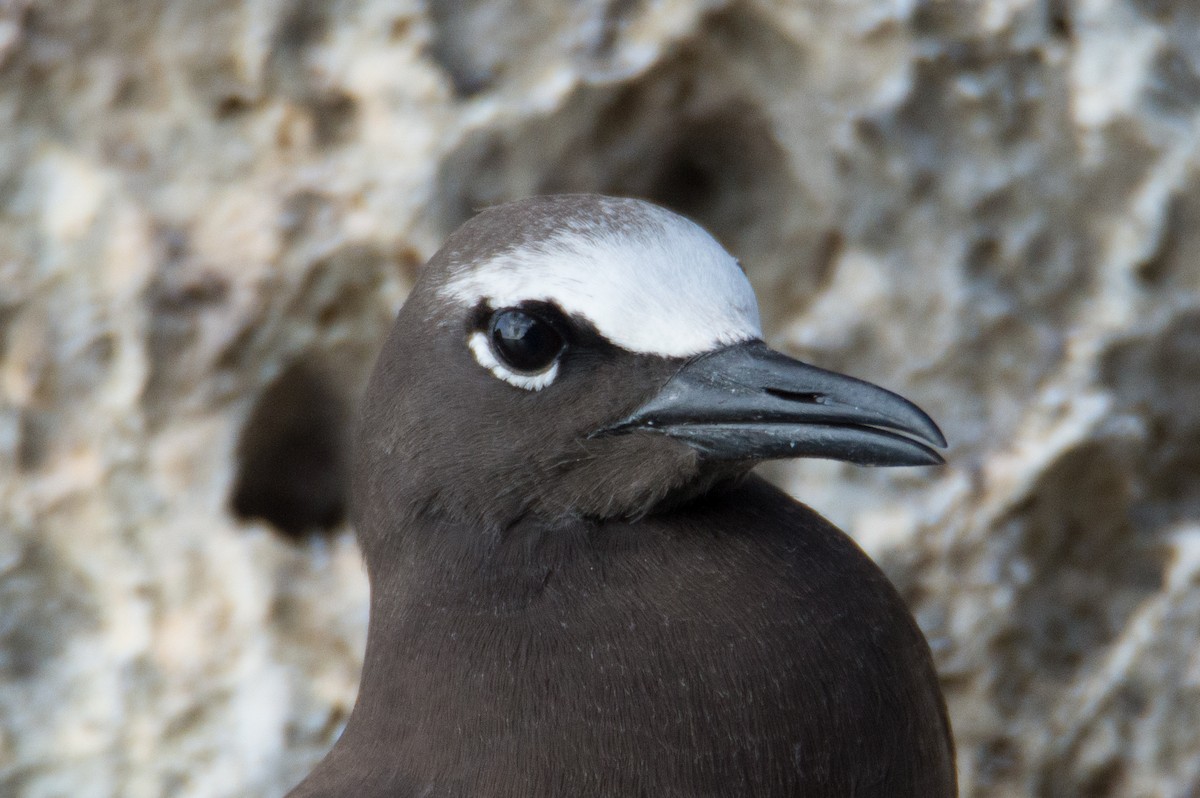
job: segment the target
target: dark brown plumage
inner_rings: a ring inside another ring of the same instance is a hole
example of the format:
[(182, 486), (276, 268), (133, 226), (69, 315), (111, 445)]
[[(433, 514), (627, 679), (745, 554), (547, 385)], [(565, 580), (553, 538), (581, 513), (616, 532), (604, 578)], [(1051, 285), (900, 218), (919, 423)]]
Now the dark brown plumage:
[[(549, 386), (529, 391), (500, 380), (474, 357), (465, 342), (495, 308), (445, 302), (447, 281), (513, 247), (528, 247), (578, 219), (638, 227), (641, 204), (584, 196), (537, 199), (489, 210), (457, 232), (427, 267), (387, 340), (366, 395), (356, 440), (355, 517), (371, 580), (371, 621), (359, 699), (343, 736), (314, 772), (290, 796), (492, 796), (502, 798), (565, 796), (860, 796), (941, 798), (957, 791), (949, 726), (927, 645), (895, 589), (850, 539), (808, 508), (748, 473), (756, 458), (745, 451), (719, 457), (694, 443), (695, 429), (662, 431), (651, 422), (614, 434), (602, 433), (699, 368), (726, 361), (633, 352), (617, 345), (584, 314), (561, 314), (566, 345)], [(820, 411), (813, 426), (834, 437), (854, 428), (885, 445), (885, 433), (847, 421), (826, 422), (836, 401), (788, 398)], [(920, 421), (872, 421), (933, 440)], [(861, 441), (841, 456), (863, 462)], [(531, 299), (554, 305), (532, 285)]]

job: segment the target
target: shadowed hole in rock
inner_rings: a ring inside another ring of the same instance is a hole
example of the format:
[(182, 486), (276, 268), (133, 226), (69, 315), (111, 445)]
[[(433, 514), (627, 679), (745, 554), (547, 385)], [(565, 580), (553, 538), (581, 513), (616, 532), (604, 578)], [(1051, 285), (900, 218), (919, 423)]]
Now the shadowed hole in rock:
[(1046, 19), (1048, 28), (1051, 34), (1062, 39), (1070, 39), (1073, 33), (1073, 29), (1070, 10), (1065, 0), (1049, 0), (1046, 6)]
[(357, 103), (351, 96), (343, 92), (331, 91), (311, 97), (306, 104), (312, 116), (314, 125), (314, 138), (318, 146), (331, 146), (344, 141), (352, 136), (358, 116)]
[[(0, 615), (0, 678), (9, 685), (35, 677), (85, 630), (94, 629), (98, 623), (95, 597), (90, 595), (87, 580), (49, 545), (35, 539), (17, 540), (12, 547), (7, 547), (0, 585), (0, 605), (5, 609)], [(0, 794), (11, 794), (0, 789)]]
[(45, 464), (48, 452), (52, 420), (49, 414), (30, 408), (23, 408), (18, 415), (16, 457), (16, 465), (21, 472), (32, 472)]
[[(484, 207), (531, 194), (591, 192), (644, 198), (696, 220), (728, 246), (749, 258), (781, 247), (783, 216), (790, 204), (778, 199), (798, 194), (785, 155), (760, 110), (737, 100), (699, 114), (683, 107), (668, 116), (658, 106), (660, 89), (657, 85), (636, 88), (601, 103), (594, 96), (576, 100), (582, 105), (596, 104), (594, 121), (579, 136), (569, 137), (549, 153), (530, 144), (554, 136), (542, 127), (559, 127), (554, 120), (503, 134), (489, 133), (474, 137), (444, 163), (439, 177), (440, 193), (433, 206), (440, 227), (447, 234)], [(517, 185), (516, 178), (530, 169), (535, 160), (543, 163), (536, 171), (543, 176), (532, 185)], [(660, 78), (670, 84), (675, 76)]]
[[(1125, 764), (1117, 758), (1098, 767), (1082, 785), (1079, 792), (1080, 798), (1108, 798), (1127, 794), (1128, 783)], [(1042, 793), (1048, 795), (1056, 794), (1051, 787)]]
[(1190, 116), (1200, 101), (1200, 59), (1193, 52), (1186, 52), (1180, 48), (1168, 48), (1160, 52), (1154, 60), (1153, 75), (1148, 87), (1147, 98), (1155, 108), (1170, 114)]
[(427, 0), (426, 9), (431, 21), (433, 34), (428, 53), (429, 57), (440, 66), (450, 80), (455, 96), (461, 99), (467, 99), (490, 88), (507, 64), (508, 59), (501, 54), (520, 50), (513, 47), (516, 26), (498, 24), (506, 12), (519, 13), (521, 9), (504, 7), (518, 5), (512, 3), (488, 4), (455, 0)]
[(625, 179), (626, 185), (612, 185), (614, 191), (630, 191), (697, 220), (722, 240), (732, 243), (749, 230), (760, 232), (757, 220), (765, 218), (778, 227), (777, 211), (773, 213), (767, 191), (777, 191), (786, 195), (788, 187), (786, 156), (770, 130), (768, 121), (757, 108), (736, 102), (720, 110), (684, 121), (678, 134), (661, 153), (651, 153), (639, 172), (652, 177), (644, 183), (632, 173)]
[(330, 21), (330, 9), (319, 4), (310, 3), (303, 0), (293, 0), (288, 6), (272, 38), (271, 45), (272, 55), (282, 52), (291, 54), (301, 52), (319, 42), (327, 33)]
[(224, 97), (218, 102), (214, 110), (214, 115), (219, 120), (228, 120), (243, 115), (252, 109), (253, 103), (251, 99), (243, 96), (230, 94)]
[(693, 155), (685, 152), (669, 160), (649, 193), (658, 203), (686, 213), (689, 208), (702, 209), (711, 204), (718, 182), (714, 172)]
[[(463, 101), (485, 92), (520, 83), (523, 77), (538, 73), (546, 64), (562, 60), (575, 64), (587, 64), (592, 75), (629, 69), (618, 56), (623, 38), (643, 6), (651, 5), (642, 0), (605, 0), (583, 3), (548, 3), (525, 0), (428, 0), (421, 4), (429, 22), (430, 37), (425, 53), (448, 77), (455, 97)], [(521, 19), (521, 24), (509, 24), (512, 19)]]
[(1029, 495), (993, 533), (993, 541), (1006, 549), (1015, 584), (1011, 607), (1013, 625), (993, 641), (995, 662), (1003, 663), (993, 687), (993, 703), (999, 712), (1015, 714), (1034, 702), (1055, 700), (1051, 694), (1036, 694), (1054, 684), (1067, 684), (1106, 655), (1109, 646), (1125, 631), (1130, 618), (1144, 600), (1162, 590), (1166, 553), (1160, 543), (1130, 523), (1129, 509), (1136, 490), (1129, 477), (1129, 451), (1122, 440), (1088, 442), (1063, 454), (1042, 473)]
[(1173, 195), (1168, 199), (1161, 227), (1153, 247), (1149, 253), (1134, 265), (1134, 274), (1141, 284), (1148, 287), (1158, 286), (1170, 271), (1172, 263), (1177, 259), (1183, 231), (1190, 227), (1188, 216), (1189, 209), (1194, 215), (1194, 208), (1190, 209), (1185, 208), (1185, 201), (1178, 195)]
[(331, 532), (345, 520), (348, 489), (348, 403), (324, 368), (302, 360), (286, 369), (262, 394), (244, 426), (237, 450), (237, 472), (230, 508), (241, 520), (262, 519), (290, 539), (301, 539), (308, 535)]
[(264, 81), (269, 93), (289, 100), (304, 108), (312, 120), (314, 143), (321, 148), (342, 143), (354, 134), (358, 117), (358, 103), (350, 94), (320, 78), (320, 71), (313, 68), (314, 54), (328, 35), (332, 21), (343, 10), (338, 3), (323, 5), (296, 0), (292, 0), (272, 36), (264, 73)]
[(171, 418), (175, 401), (183, 386), (193, 384), (197, 369), (204, 367), (197, 363), (194, 347), (208, 315), (222, 311), (230, 290), (229, 280), (222, 274), (189, 268), (189, 244), (184, 230), (164, 228), (155, 234), (160, 263), (156, 275), (143, 293), (143, 301), (149, 320), (146, 342), (150, 370), (141, 398), (152, 429)]
[(1109, 348), (1100, 359), (1100, 377), (1124, 411), (1143, 418), (1147, 432), (1146, 445), (1136, 450), (1141, 457), (1136, 470), (1141, 483), (1131, 510), (1138, 526), (1148, 531), (1168, 528), (1173, 524), (1186, 523), (1200, 515), (1200, 404), (1196, 400), (1196, 387), (1200, 382), (1200, 311), (1182, 312), (1159, 329), (1151, 328)]
[(1129, 4), (1136, 8), (1147, 17), (1159, 23), (1168, 22), (1174, 16), (1189, 6), (1194, 0), (1134, 0)]
[[(645, 198), (695, 220), (732, 249), (750, 258), (778, 245), (783, 224), (777, 198), (793, 195), (796, 191), (783, 150), (770, 129), (770, 124), (760, 109), (736, 99), (712, 108), (694, 110), (682, 107), (662, 134), (641, 137), (640, 146), (630, 151), (629, 144), (645, 118), (654, 118), (656, 87), (641, 87), (640, 97), (618, 97), (596, 123), (595, 153), (598, 161), (607, 165), (599, 173), (605, 176), (599, 186), (590, 186), (573, 173), (571, 163), (561, 163), (541, 189), (545, 193), (566, 190), (598, 190), (604, 193)], [(611, 131), (626, 131), (614, 136)]]
[(1010, 779), (1019, 771), (1022, 755), (1021, 747), (1018, 741), (1004, 736), (1000, 736), (987, 740), (976, 748), (976, 772), (981, 786), (991, 787)]
[[(990, 679), (991, 707), (1003, 717), (1022, 717), (1039, 730), (1033, 737), (1015, 737), (999, 746), (993, 741), (975, 745), (977, 785), (988, 794), (1023, 789), (1022, 794), (1045, 796), (1074, 795), (1115, 796), (1128, 794), (1121, 772), (1105, 775), (1106, 765), (1095, 758), (1096, 748), (1129, 747), (1135, 719), (1147, 715), (1145, 693), (1137, 687), (1135, 669), (1127, 674), (1130, 679), (1102, 699), (1105, 710), (1091, 709), (1081, 714), (1077, 685), (1097, 690), (1097, 676), (1134, 641), (1140, 640), (1141, 610), (1162, 593), (1168, 553), (1159, 538), (1133, 522), (1130, 510), (1141, 489), (1136, 483), (1136, 440), (1122, 434), (1085, 442), (1061, 454), (1043, 470), (1027, 494), (990, 533), (989, 545), (996, 547), (988, 568), (989, 578), (1003, 580), (1002, 603), (1006, 619), (987, 647), (995, 669)], [(1052, 748), (1047, 752), (1024, 744), (1042, 734), (1053, 734)], [(1076, 707), (1066, 722), (1068, 707)]]

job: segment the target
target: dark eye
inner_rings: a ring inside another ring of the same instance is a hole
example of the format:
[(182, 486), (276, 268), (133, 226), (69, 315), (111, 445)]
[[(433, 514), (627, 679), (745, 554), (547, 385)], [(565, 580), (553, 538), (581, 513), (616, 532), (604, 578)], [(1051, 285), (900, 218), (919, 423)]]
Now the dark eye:
[(555, 360), (564, 347), (563, 338), (552, 325), (537, 316), (518, 309), (503, 309), (493, 314), (489, 327), (489, 336), (496, 355), (506, 365), (520, 372), (536, 372), (544, 370)]

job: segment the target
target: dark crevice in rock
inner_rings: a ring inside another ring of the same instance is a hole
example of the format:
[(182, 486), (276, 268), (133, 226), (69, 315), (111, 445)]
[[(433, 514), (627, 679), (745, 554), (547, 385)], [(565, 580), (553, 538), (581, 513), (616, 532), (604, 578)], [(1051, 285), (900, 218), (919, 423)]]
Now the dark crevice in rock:
[(1129, 478), (1131, 458), (1128, 439), (1094, 441), (1065, 453), (1041, 475), (1027, 497), (994, 531), (994, 545), (1005, 550), (1002, 558), (1013, 571), (1007, 578), (1014, 591), (1011, 628), (992, 642), (996, 662), (1003, 664), (992, 687), (994, 706), (1007, 716), (1029, 711), (1030, 703), (1055, 698), (1045, 691), (1073, 682), (1080, 672), (1102, 659), (1140, 605), (1162, 590), (1166, 553), (1157, 539), (1143, 534), (1131, 521), (1130, 510), (1136, 487)]
[(641, 0), (608, 0), (599, 16), (595, 34), (589, 44), (589, 51), (592, 56), (599, 59), (607, 58), (611, 55), (622, 33), (634, 11), (638, 9), (641, 4)]
[(330, 21), (328, 4), (313, 3), (306, 0), (292, 0), (274, 33), (271, 50), (276, 53), (299, 53), (321, 40), (327, 32)]
[(287, 196), (283, 201), (278, 222), (281, 236), (284, 243), (289, 246), (293, 246), (302, 241), (325, 216), (325, 221), (331, 220), (333, 215), (332, 204), (328, 197), (312, 190), (303, 190)]
[(1151, 252), (1139, 262), (1135, 264), (1134, 273), (1141, 283), (1150, 288), (1161, 284), (1179, 250), (1180, 238), (1187, 221), (1183, 200), (1178, 195), (1168, 198), (1161, 230), (1158, 235)]
[(342, 524), (346, 516), (348, 488), (348, 402), (322, 367), (302, 360), (289, 367), (263, 391), (243, 428), (237, 451), (237, 471), (231, 501), (232, 511), (242, 520), (263, 519), (288, 538), (299, 539), (314, 533), (328, 533)]
[(36, 677), (45, 665), (59, 655), (83, 630), (95, 627), (98, 622), (94, 597), (90, 597), (86, 580), (48, 545), (34, 540), (25, 541), (17, 557), (4, 565), (0, 573), (0, 605), (5, 609), (0, 615), (0, 680), (15, 682)]
[(30, 408), (25, 408), (19, 411), (18, 426), (18, 439), (16, 449), (16, 466), (23, 472), (35, 471), (46, 462), (49, 450), (50, 430), (51, 421), (47, 414)]
[(1046, 7), (1046, 16), (1047, 26), (1052, 35), (1061, 39), (1067, 40), (1071, 38), (1073, 33), (1073, 24), (1070, 11), (1066, 0), (1048, 0)]
[(642, 161), (624, 175), (622, 182), (605, 188), (618, 193), (630, 193), (641, 196), (696, 220), (724, 241), (731, 243), (739, 240), (743, 231), (755, 224), (757, 219), (775, 217), (766, 196), (767, 192), (785, 188), (772, 174), (786, 174), (786, 155), (774, 137), (762, 111), (737, 101), (710, 113), (697, 116), (686, 115), (672, 138), (668, 139), (659, 151), (650, 150), (643, 154)]
[(836, 273), (836, 265), (844, 250), (846, 243), (844, 234), (840, 229), (834, 228), (825, 232), (820, 238), (812, 260), (813, 266), (812, 271), (814, 280), (813, 293), (819, 293), (825, 290), (830, 286)]
[(551, 61), (566, 61), (583, 68), (603, 72), (616, 51), (630, 19), (641, 5), (641, 0), (591, 0), (581, 3), (538, 3), (527, 0), (427, 0), (424, 4), (432, 35), (426, 54), (445, 74), (457, 99), (466, 100), (486, 92), (520, 84), (521, 78)]
[(1165, 201), (1162, 219), (1144, 257), (1134, 265), (1134, 273), (1144, 289), (1161, 292), (1164, 297), (1194, 294), (1200, 290), (1200, 270), (1196, 270), (1196, 252), (1200, 250), (1200, 175), (1193, 169)]
[(481, 93), (490, 88), (501, 74), (504, 66), (499, 54), (508, 48), (494, 42), (496, 37), (512, 40), (516, 26), (497, 24), (506, 15), (518, 13), (519, 9), (504, 8), (505, 4), (470, 2), (458, 0), (428, 0), (426, 8), (433, 25), (433, 37), (427, 55), (440, 66), (450, 81), (456, 98), (466, 99)]
[(143, 392), (143, 402), (152, 425), (156, 426), (170, 410), (170, 405), (180, 385), (194, 379), (195, 363), (188, 357), (203, 315), (220, 307), (226, 300), (230, 286), (222, 276), (208, 272), (193, 272), (187, 268), (188, 246), (186, 234), (176, 229), (158, 230), (156, 242), (160, 265), (156, 276), (143, 296), (149, 319), (147, 341), (149, 373)]
[(1156, 57), (1153, 68), (1153, 77), (1147, 92), (1147, 99), (1156, 108), (1164, 112), (1190, 120), (1200, 102), (1200, 54), (1190, 52), (1182, 47), (1172, 47), (1161, 50)]
[(375, 245), (366, 243), (354, 243), (344, 245), (311, 265), (289, 306), (288, 315), (316, 320), (323, 328), (340, 321), (354, 319), (369, 313), (380, 285), (381, 276), (389, 267), (390, 256)]
[(342, 143), (353, 137), (358, 116), (357, 102), (348, 94), (338, 91), (329, 91), (310, 96), (305, 104), (313, 119), (315, 143), (322, 148)]
[(358, 101), (340, 88), (325, 84), (318, 77), (311, 64), (310, 51), (321, 44), (328, 34), (333, 19), (337, 16), (339, 4), (318, 4), (294, 0), (274, 34), (267, 63), (266, 84), (269, 92), (288, 99), (305, 109), (312, 119), (314, 142), (319, 148), (341, 144), (353, 137), (358, 117)]
[(986, 741), (976, 748), (975, 776), (982, 787), (993, 787), (1009, 780), (1019, 773), (1022, 763), (1022, 749), (1019, 741), (1007, 736), (998, 736)]
[(238, 94), (230, 94), (219, 100), (214, 110), (214, 114), (217, 119), (223, 121), (231, 120), (242, 116), (252, 109), (254, 104), (252, 99)]
[(1193, 7), (1194, 0), (1131, 0), (1131, 4), (1148, 18), (1161, 24), (1167, 22), (1177, 15), (1182, 10)]
[(1112, 391), (1119, 407), (1127, 413), (1142, 419), (1146, 426), (1147, 440), (1138, 450), (1143, 459), (1135, 470), (1143, 483), (1131, 511), (1139, 527), (1148, 530), (1159, 529), (1200, 516), (1200, 404), (1197, 400), (1197, 387), (1200, 383), (1200, 312), (1182, 313), (1164, 327), (1112, 346), (1101, 358), (1099, 368), (1101, 382)]

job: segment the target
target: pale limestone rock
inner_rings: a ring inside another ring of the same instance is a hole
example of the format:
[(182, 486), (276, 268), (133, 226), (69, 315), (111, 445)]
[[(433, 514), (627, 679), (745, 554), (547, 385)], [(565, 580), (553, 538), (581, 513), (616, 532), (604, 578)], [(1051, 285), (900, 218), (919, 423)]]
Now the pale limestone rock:
[[(346, 413), (418, 265), (479, 206), (540, 191), (590, 190), (647, 196), (694, 216), (739, 255), (759, 291), (771, 341), (806, 358), (895, 387), (931, 410), (954, 443), (947, 470), (873, 471), (826, 463), (771, 465), (768, 472), (860, 539), (907, 595), (935, 650), (956, 730), (965, 796), (1180, 796), (1200, 793), (1200, 46), (1200, 7), (1190, 0), (795, 0), (679, 0), (270, 3), (7, 0), (0, 10), (0, 795), (21, 796), (280, 796), (334, 740), (353, 702), (366, 625), (366, 582), (343, 512)], [(278, 531), (337, 522), (332, 536), (295, 542)], [(275, 525), (235, 516), (285, 506)], [(284, 458), (286, 480), (262, 463)]]

